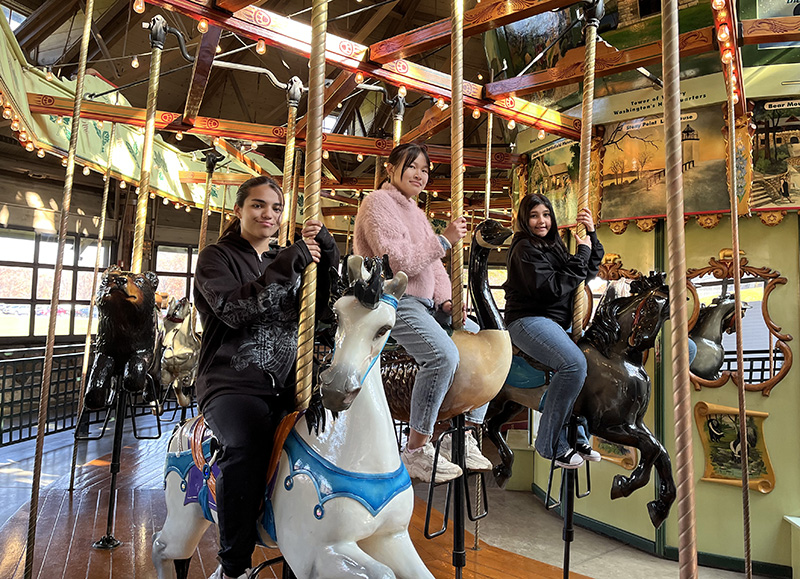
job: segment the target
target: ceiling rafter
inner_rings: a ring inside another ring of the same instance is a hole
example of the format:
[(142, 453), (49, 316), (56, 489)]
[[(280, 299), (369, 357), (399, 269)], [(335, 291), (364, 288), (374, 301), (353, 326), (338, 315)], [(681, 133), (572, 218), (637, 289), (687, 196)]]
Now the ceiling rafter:
[(192, 126), (199, 112), (206, 89), (208, 85), (216, 52), (222, 33), (222, 29), (215, 26), (210, 26), (207, 32), (203, 34), (197, 47), (190, 84), (187, 95), (182, 121), (184, 125)]

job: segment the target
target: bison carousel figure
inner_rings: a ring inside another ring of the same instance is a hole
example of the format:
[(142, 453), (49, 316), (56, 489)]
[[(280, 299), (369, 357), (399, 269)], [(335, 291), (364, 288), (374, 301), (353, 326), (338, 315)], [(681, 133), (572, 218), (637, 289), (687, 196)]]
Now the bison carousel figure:
[[(338, 319), (335, 341), (336, 347), (329, 367), (320, 375), (323, 410), (307, 412), (291, 429), (280, 453), (280, 461), (271, 478), (258, 530), (264, 544), (276, 544), (298, 578), (433, 579), (410, 540), (407, 528), (412, 514), (414, 498), (410, 478), (399, 457), (394, 427), (381, 382), (379, 357), (395, 321), (397, 303), (407, 287), (407, 276), (401, 272), (384, 284), (378, 260), (367, 271), (362, 258), (352, 257), (347, 262), (351, 289), (333, 305)], [(173, 566), (182, 579), (188, 575), (188, 564), (205, 529), (217, 519), (212, 495), (214, 470), (210, 441), (203, 442), (197, 417), (177, 428), (169, 443), (165, 477), (167, 517), (162, 529), (154, 535), (152, 557), (159, 579), (174, 577)]]

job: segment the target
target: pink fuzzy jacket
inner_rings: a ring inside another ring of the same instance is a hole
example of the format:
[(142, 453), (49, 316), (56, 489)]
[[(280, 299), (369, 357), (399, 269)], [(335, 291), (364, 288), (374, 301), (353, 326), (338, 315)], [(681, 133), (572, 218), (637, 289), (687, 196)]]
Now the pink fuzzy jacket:
[(353, 246), (355, 254), (367, 257), (380, 257), (388, 253), (390, 266), (394, 272), (404, 271), (408, 276), (409, 281), (406, 293), (412, 296), (430, 299), (437, 305), (451, 298), (451, 282), (442, 262), (445, 252), (438, 237), (429, 223), (423, 210), (418, 207), (415, 200), (407, 198), (391, 184), (385, 182), (381, 188), (366, 196), (359, 208), (355, 223)]

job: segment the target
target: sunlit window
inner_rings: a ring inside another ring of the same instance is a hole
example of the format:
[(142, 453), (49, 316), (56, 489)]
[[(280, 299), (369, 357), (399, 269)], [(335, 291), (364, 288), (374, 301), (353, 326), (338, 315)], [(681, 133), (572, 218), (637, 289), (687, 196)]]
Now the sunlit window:
[(26, 20), (27, 16), (19, 12), (4, 5), (0, 5), (0, 7), (12, 31), (14, 31)]
[(159, 278), (158, 293), (168, 293), (167, 299), (174, 297), (178, 299), (188, 297), (192, 302), (192, 284), (197, 252), (197, 248), (190, 246), (179, 246), (159, 245), (156, 249), (155, 271)]

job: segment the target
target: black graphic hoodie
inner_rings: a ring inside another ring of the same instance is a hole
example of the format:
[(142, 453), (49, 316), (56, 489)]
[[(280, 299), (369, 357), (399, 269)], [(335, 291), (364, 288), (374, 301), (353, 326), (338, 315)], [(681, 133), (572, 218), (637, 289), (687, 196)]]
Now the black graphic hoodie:
[[(297, 243), (282, 249), (275, 243), (261, 255), (237, 232), (232, 232), (199, 253), (195, 274), (194, 299), (203, 328), (197, 384), (197, 393), (200, 410), (214, 397), (226, 393), (263, 395), (279, 393), (294, 386), (293, 370), (297, 351), (299, 312), (299, 297), (303, 270), (313, 260), (305, 243)], [(318, 272), (317, 309), (327, 304), (330, 268), (338, 266), (339, 252), (331, 235), (324, 226), (316, 238), (322, 251)]]

